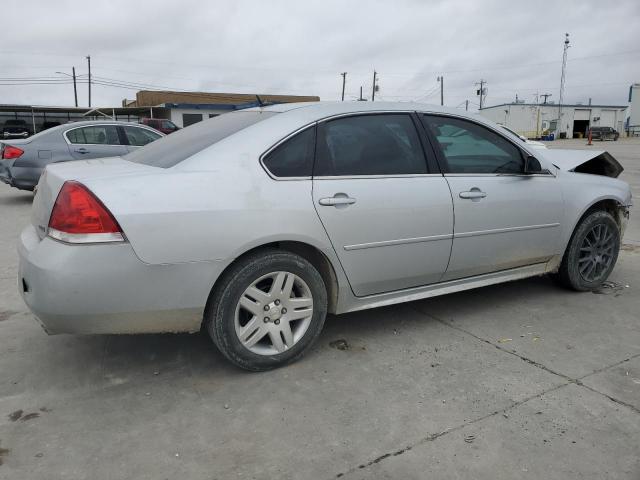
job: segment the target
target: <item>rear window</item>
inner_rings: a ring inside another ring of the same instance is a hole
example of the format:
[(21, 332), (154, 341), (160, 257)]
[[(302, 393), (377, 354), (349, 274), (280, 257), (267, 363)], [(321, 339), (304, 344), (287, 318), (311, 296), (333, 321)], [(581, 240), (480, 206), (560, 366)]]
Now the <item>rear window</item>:
[(263, 120), (267, 119), (277, 114), (276, 112), (254, 111), (239, 111), (218, 116), (182, 129), (170, 135), (151, 143), (140, 149), (122, 157), (129, 161), (162, 168), (169, 168), (174, 166), (191, 156), (227, 137)]

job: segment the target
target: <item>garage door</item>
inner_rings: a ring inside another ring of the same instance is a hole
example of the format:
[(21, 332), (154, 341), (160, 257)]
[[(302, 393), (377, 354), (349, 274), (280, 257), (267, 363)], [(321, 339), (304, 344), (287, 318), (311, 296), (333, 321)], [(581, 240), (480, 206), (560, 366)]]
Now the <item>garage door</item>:
[(598, 124), (599, 126), (614, 127), (615, 129), (615, 110), (602, 110), (600, 116), (600, 120)]
[(574, 120), (590, 120), (590, 112), (592, 112), (588, 109), (576, 109), (574, 115)]

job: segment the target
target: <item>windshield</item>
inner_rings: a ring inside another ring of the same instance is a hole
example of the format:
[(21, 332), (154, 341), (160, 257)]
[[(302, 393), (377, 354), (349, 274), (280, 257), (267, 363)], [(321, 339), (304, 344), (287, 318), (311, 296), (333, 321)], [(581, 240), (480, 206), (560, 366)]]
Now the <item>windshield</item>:
[(273, 116), (277, 112), (253, 111), (238, 111), (217, 116), (179, 130), (123, 157), (126, 160), (137, 163), (164, 168), (171, 168), (196, 153), (241, 130)]

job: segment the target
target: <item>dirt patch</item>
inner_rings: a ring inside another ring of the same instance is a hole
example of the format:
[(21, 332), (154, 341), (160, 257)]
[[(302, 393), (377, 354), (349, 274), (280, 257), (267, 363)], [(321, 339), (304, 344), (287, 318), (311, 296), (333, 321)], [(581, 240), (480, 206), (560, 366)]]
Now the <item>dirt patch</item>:
[(338, 339), (331, 342), (329, 344), (330, 347), (340, 350), (345, 351), (350, 349), (350, 346), (346, 340), (342, 339)]
[(7, 320), (12, 316), (18, 312), (8, 310), (6, 311), (0, 311), (0, 322)]
[(9, 449), (3, 448), (0, 447), (0, 465), (3, 465), (4, 461), (4, 460), (10, 451)]
[(21, 416), (20, 421), (26, 421), (40, 417), (40, 413), (34, 412)]
[(621, 250), (629, 252), (633, 252), (636, 253), (640, 252), (640, 245), (630, 244), (624, 244), (621, 246)]
[(616, 282), (606, 281), (600, 286), (592, 291), (595, 294), (611, 295), (612, 293), (616, 297), (620, 296), (629, 285), (614, 283)]
[(20, 419), (24, 413), (23, 410), (17, 410), (8, 415), (9, 421), (10, 419), (13, 423), (14, 422)]
[[(36, 412), (33, 412), (25, 414), (23, 413), (25, 412), (21, 409), (15, 411), (8, 415), (9, 420), (15, 422), (19, 420), (23, 422), (31, 420), (40, 417), (40, 413)], [(52, 411), (44, 407), (39, 410), (42, 412), (47, 412)]]

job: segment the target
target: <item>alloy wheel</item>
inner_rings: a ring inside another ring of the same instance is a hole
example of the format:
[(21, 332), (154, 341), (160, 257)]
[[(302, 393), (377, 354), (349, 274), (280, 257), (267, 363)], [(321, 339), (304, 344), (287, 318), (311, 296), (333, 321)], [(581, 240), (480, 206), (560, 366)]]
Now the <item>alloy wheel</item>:
[(605, 224), (596, 224), (584, 237), (580, 250), (578, 262), (578, 269), (581, 276), (586, 282), (595, 282), (600, 280), (608, 271), (612, 263), (615, 250), (615, 236), (613, 231)]
[(310, 288), (302, 278), (290, 272), (278, 271), (262, 276), (252, 283), (245, 290), (238, 301), (235, 312), (235, 332), (242, 345), (253, 353), (261, 355), (273, 355), (282, 353), (290, 349), (302, 338), (309, 327), (313, 316), (313, 298)]

